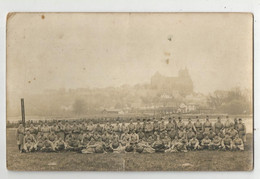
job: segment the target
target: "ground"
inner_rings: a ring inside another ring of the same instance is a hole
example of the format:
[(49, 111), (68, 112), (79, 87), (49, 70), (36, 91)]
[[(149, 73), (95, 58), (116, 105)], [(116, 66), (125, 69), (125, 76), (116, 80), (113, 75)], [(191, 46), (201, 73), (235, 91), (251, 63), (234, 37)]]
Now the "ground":
[(247, 143), (244, 152), (238, 151), (233, 152), (229, 151), (192, 151), (185, 153), (174, 153), (166, 154), (162, 153), (148, 154), (135, 154), (131, 153), (123, 154), (83, 154), (71, 152), (53, 153), (19, 153), (17, 147), (15, 137), (15, 132), (11, 129), (7, 129), (7, 168), (10, 170), (24, 170), (39, 171), (43, 170), (54, 171), (89, 171), (93, 170), (100, 171), (202, 171), (245, 171), (253, 169), (253, 160), (252, 137), (251, 133), (247, 135)]

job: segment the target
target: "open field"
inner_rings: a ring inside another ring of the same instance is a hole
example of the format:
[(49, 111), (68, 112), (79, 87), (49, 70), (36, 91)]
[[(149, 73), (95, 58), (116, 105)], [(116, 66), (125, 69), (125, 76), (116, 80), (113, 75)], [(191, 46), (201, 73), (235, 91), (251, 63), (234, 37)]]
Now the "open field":
[(16, 144), (14, 129), (7, 129), (7, 168), (10, 170), (24, 170), (37, 171), (41, 170), (56, 171), (89, 171), (93, 170), (102, 171), (201, 171), (199, 170), (208, 171), (236, 171), (240, 170), (245, 171), (254, 169), (253, 168), (252, 134), (247, 134), (247, 143), (244, 152), (237, 151), (235, 152), (227, 151), (192, 151), (185, 153), (177, 153), (165, 154), (161, 153), (149, 154), (135, 154), (131, 153), (123, 154), (82, 154), (73, 152), (53, 153), (19, 153)]

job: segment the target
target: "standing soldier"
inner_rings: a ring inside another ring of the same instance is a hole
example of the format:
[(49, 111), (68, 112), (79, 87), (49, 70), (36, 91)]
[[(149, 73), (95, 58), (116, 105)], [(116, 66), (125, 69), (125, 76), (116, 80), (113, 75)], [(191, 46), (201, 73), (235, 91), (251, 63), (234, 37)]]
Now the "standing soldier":
[(153, 131), (159, 133), (160, 126), (159, 125), (158, 120), (155, 120), (153, 126)]
[(238, 122), (236, 117), (234, 120), (234, 129), (237, 130), (238, 130)]
[(121, 124), (120, 126), (118, 119), (116, 123), (113, 127), (113, 131), (119, 136), (121, 135)]
[(195, 132), (196, 132), (195, 126), (194, 125), (191, 120), (191, 117), (190, 119), (189, 117), (188, 122), (186, 125), (186, 130), (189, 131), (190, 129)]
[(121, 133), (123, 134), (124, 133), (128, 133), (129, 131), (128, 125), (127, 127), (124, 122), (123, 122), (121, 126)]
[(170, 117), (168, 120), (168, 123), (166, 125), (166, 129), (168, 133), (174, 128), (175, 128), (175, 126)]
[(185, 124), (183, 122), (181, 117), (178, 117), (179, 120), (177, 124), (178, 131), (182, 129), (182, 131), (185, 127)]
[(209, 120), (209, 118), (207, 115), (206, 120), (203, 126), (203, 130), (205, 134), (209, 134), (209, 131), (212, 130), (212, 124)]
[(163, 119), (159, 125), (159, 129), (160, 133), (168, 132), (166, 130), (166, 126), (164, 121)]
[(215, 133), (218, 135), (218, 134), (223, 128), (224, 127), (222, 123), (221, 124), (221, 120), (219, 116), (217, 119), (217, 121), (214, 126)]
[(239, 137), (240, 138), (242, 139), (245, 144), (246, 141), (246, 128), (244, 123), (242, 123), (242, 119), (240, 118), (239, 117), (239, 121), (237, 126)]
[(230, 120), (228, 116), (226, 116), (226, 120), (224, 125), (225, 133), (227, 133), (231, 130), (230, 129), (234, 127), (234, 125)]
[(42, 128), (42, 133), (43, 131), (44, 136), (48, 136), (50, 131), (50, 128), (47, 124), (47, 122), (45, 122)]
[(146, 138), (148, 138), (153, 135), (153, 125), (150, 120), (149, 118), (148, 121), (145, 127), (145, 132)]
[(140, 122), (140, 119), (137, 119), (136, 130), (135, 129), (136, 133), (142, 132), (143, 130), (143, 126)]
[(129, 130), (129, 132), (134, 132), (135, 130), (135, 124), (134, 126), (133, 121), (134, 120), (130, 119), (130, 122), (128, 126)]
[(196, 134), (199, 130), (200, 132), (203, 128), (203, 126), (198, 117), (197, 115), (196, 118), (197, 120), (194, 125), (196, 130)]
[(38, 131), (36, 127), (35, 127), (33, 123), (31, 123), (29, 128), (27, 129), (30, 131), (30, 135), (31, 133), (34, 137), (35, 139), (38, 133)]

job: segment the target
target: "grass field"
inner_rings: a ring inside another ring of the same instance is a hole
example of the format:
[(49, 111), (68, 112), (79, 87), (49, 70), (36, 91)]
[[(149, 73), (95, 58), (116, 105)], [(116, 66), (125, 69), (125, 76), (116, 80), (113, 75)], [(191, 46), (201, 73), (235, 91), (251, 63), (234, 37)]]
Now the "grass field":
[(7, 168), (10, 170), (22, 170), (39, 171), (43, 170), (52, 171), (245, 171), (253, 169), (253, 159), (252, 138), (252, 134), (247, 134), (247, 143), (244, 152), (237, 151), (233, 152), (229, 151), (192, 151), (185, 153), (174, 153), (166, 154), (162, 153), (148, 154), (135, 154), (131, 153), (123, 154), (83, 154), (71, 152), (53, 153), (19, 153), (17, 147), (15, 137), (15, 132), (11, 129), (7, 129)]

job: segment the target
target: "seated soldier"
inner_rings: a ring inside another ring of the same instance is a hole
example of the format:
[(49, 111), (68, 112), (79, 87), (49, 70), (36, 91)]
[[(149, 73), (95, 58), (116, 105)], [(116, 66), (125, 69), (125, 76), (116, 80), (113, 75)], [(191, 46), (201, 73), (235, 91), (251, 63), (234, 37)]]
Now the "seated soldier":
[(66, 145), (62, 138), (63, 137), (57, 137), (59, 138), (55, 141), (54, 146), (55, 151), (60, 151), (64, 150), (66, 146), (64, 145)]
[(126, 145), (130, 140), (130, 135), (127, 133), (123, 133), (120, 138), (120, 140), (119, 140), (122, 145), (122, 146), (126, 146)]
[(187, 147), (188, 150), (196, 150), (200, 148), (199, 141), (196, 137), (195, 134), (189, 141)]
[(131, 151), (136, 152), (135, 150), (136, 148), (136, 144), (137, 146), (139, 139), (139, 137), (133, 130), (130, 135), (129, 142), (125, 149), (126, 149), (126, 152), (133, 152)]
[[(182, 138), (177, 138), (172, 142), (173, 146), (172, 145), (173, 149), (173, 152), (187, 152), (187, 146), (188, 142), (186, 138), (186, 137), (183, 136)], [(177, 151), (174, 151), (175, 150)]]
[(203, 140), (202, 138), (201, 144), (201, 148), (204, 149), (210, 149), (211, 140), (209, 138), (207, 134), (204, 138)]
[(171, 139), (174, 140), (177, 135), (178, 138), (177, 130), (174, 128), (172, 128), (169, 132), (168, 130), (168, 134)]
[[(120, 145), (119, 138), (118, 137), (114, 137), (114, 139), (113, 137), (110, 143), (110, 147), (114, 150), (112, 151), (116, 151), (119, 147)], [(115, 133), (115, 135), (116, 135), (116, 134)]]
[(138, 143), (136, 148), (136, 152), (141, 153), (154, 153), (155, 151), (156, 150), (152, 148), (148, 143), (149, 142), (147, 142), (142, 139), (140, 139)]
[(104, 147), (105, 153), (112, 153), (113, 152), (113, 148), (111, 146), (112, 141), (109, 139), (110, 140), (106, 140), (104, 143)]
[(150, 137), (146, 139), (147, 142), (151, 147), (154, 142), (155, 141), (153, 136), (150, 136)]
[(83, 147), (80, 143), (80, 142), (76, 135), (71, 135), (70, 138), (69, 136), (65, 142), (66, 142), (66, 150), (70, 151), (74, 151), (79, 152)]
[(166, 131), (162, 132), (166, 134), (163, 136), (162, 140), (164, 144), (166, 149), (169, 149), (171, 146), (171, 139), (168, 135)]
[(32, 134), (31, 135), (29, 129), (26, 133), (25, 137), (24, 138), (24, 147), (23, 145), (24, 152), (33, 152), (35, 149), (35, 139)]
[(163, 141), (161, 140), (159, 135), (157, 135), (156, 140), (152, 145), (152, 148), (155, 149), (155, 152), (165, 152), (166, 147), (165, 146)]
[(44, 141), (48, 138), (44, 136), (42, 132), (42, 136), (44, 137), (40, 137), (40, 135), (37, 139), (37, 141), (35, 145), (35, 150), (37, 151), (41, 151), (44, 145)]
[(233, 128), (232, 127), (229, 131), (230, 136), (232, 140), (234, 140), (236, 136), (238, 133), (239, 132), (235, 129)]
[(167, 153), (169, 153), (178, 152), (177, 147), (179, 140), (178, 141), (178, 136), (175, 136), (175, 137), (171, 142), (170, 148), (164, 151)]
[(225, 136), (222, 140), (222, 146), (223, 150), (231, 150), (232, 148), (232, 141), (231, 137), (227, 134), (225, 134)]
[(98, 134), (102, 135), (103, 131), (103, 127), (99, 124), (97, 124), (95, 132), (96, 131)]
[(216, 150), (221, 149), (221, 145), (222, 139), (219, 135), (216, 135), (211, 142), (210, 148), (213, 150)]
[(121, 130), (120, 130), (122, 135), (123, 132), (124, 134), (125, 132), (125, 134), (129, 132), (129, 130), (128, 126), (125, 126), (127, 125), (123, 122), (121, 126)]
[(194, 137), (195, 137), (195, 133), (194, 133), (192, 128), (189, 128), (187, 133), (186, 134), (188, 141)]
[(201, 145), (201, 142), (204, 138), (203, 129), (202, 128), (198, 128), (197, 131), (196, 139), (197, 138), (199, 141)]
[(56, 142), (57, 138), (57, 135), (53, 132), (55, 131), (51, 131), (49, 135), (47, 136), (50, 142), (52, 142), (54, 144)]
[(55, 149), (53, 143), (50, 141), (49, 140), (47, 137), (45, 137), (43, 143), (43, 148), (42, 146), (41, 151), (46, 152), (51, 152), (55, 151)]
[(244, 144), (242, 139), (240, 137), (239, 139), (239, 134), (237, 134), (235, 138), (235, 140), (234, 138), (232, 145), (233, 143), (232, 149), (235, 150), (239, 150), (244, 151)]
[(95, 146), (96, 142), (93, 137), (92, 137), (90, 141), (85, 148), (86, 149), (82, 149), (81, 152), (81, 153), (90, 154), (95, 153), (96, 144)]
[(212, 140), (213, 140), (216, 135), (215, 132), (214, 133), (212, 129), (210, 129), (208, 135), (209, 139)]
[(184, 128), (180, 127), (178, 131), (178, 138), (180, 139), (184, 137), (185, 138), (187, 138), (187, 134)]

